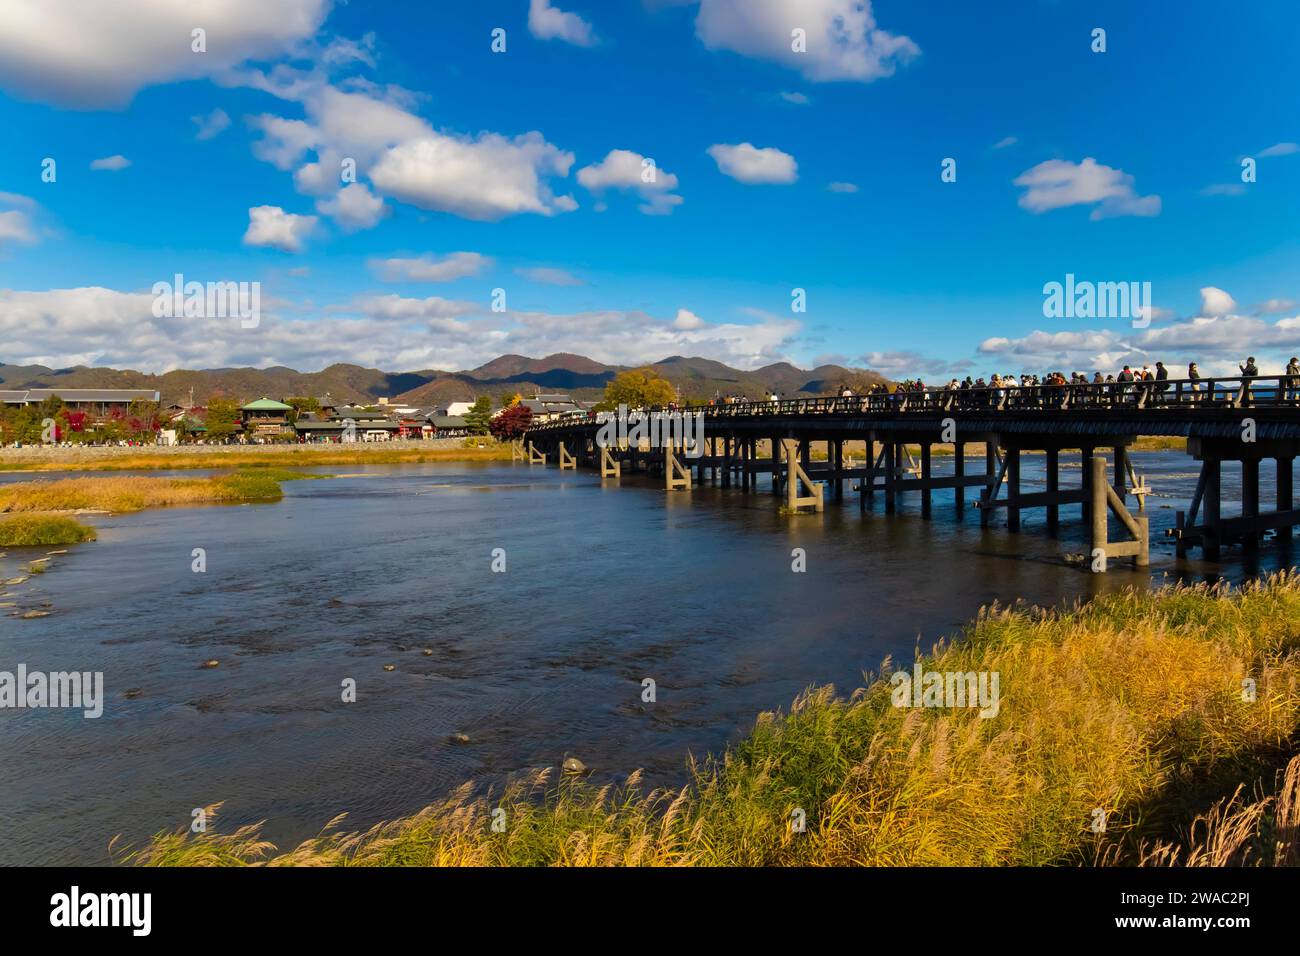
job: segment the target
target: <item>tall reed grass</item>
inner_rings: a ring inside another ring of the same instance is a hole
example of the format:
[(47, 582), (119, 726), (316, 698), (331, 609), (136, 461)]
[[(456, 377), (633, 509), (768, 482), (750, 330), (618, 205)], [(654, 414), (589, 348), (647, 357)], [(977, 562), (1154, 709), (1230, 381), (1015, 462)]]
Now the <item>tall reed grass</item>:
[(16, 483), (0, 486), (0, 512), (106, 511), (115, 513), (132, 512), (154, 507), (209, 503), (229, 503), (278, 500), (282, 495), (279, 482), (299, 475), (292, 473), (258, 469), (209, 477), (173, 478), (142, 476), (86, 477)]

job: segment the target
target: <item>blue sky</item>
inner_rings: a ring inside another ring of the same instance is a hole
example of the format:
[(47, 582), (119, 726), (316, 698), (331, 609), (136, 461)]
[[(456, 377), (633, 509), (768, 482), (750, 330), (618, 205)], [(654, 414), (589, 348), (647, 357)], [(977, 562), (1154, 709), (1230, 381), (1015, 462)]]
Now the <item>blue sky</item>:
[[(457, 2), (225, 0), (197, 21), (184, 0), (106, 0), (89, 14), (74, 0), (8, 0), (0, 44), (0, 361), (143, 368), (284, 364), (307, 370), (346, 360), (393, 370), (472, 367), (500, 354), (570, 351), (628, 364), (684, 353), (745, 365), (830, 360), (935, 380), (954, 374), (1109, 368), (1157, 360), (1229, 372), (1248, 353), (1277, 368), (1300, 348), (1299, 86), (1293, 79), (1300, 13), (1292, 3), (1034, 1), (996, 3), (834, 0), (484, 0)], [(261, 282), (263, 312), (255, 329), (225, 317), (155, 318), (151, 288), (179, 272), (188, 280)], [(1151, 282), (1152, 320), (1045, 318), (1043, 286), (1068, 274), (1098, 282)], [(793, 289), (806, 290), (807, 311), (791, 311)], [(205, 52), (192, 51), (192, 28), (204, 28)], [(1255, 161), (1256, 182), (1241, 182), (1245, 157)], [(956, 182), (941, 179), (946, 158), (956, 160)], [(340, 178), (343, 161), (355, 160), (355, 183)], [(794, 29), (808, 37), (803, 53), (790, 49)], [(1105, 29), (1105, 52), (1094, 52), (1093, 29)], [(505, 52), (493, 52), (493, 30), (505, 30)], [(505, 290), (505, 311), (491, 311), (495, 289)], [(45, 159), (55, 159), (55, 181), (42, 181)], [(643, 182), (644, 159), (654, 160), (655, 182)]]

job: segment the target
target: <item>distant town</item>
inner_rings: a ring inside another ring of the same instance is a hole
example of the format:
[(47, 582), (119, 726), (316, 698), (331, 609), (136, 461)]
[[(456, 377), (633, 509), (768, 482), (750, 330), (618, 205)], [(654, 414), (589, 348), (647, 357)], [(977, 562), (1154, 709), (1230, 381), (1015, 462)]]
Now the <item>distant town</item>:
[(191, 402), (162, 405), (158, 390), (134, 389), (37, 388), (0, 391), (0, 444), (49, 443), (155, 443), (168, 446), (186, 443), (339, 443), (460, 438), (490, 434), (493, 420), (514, 408), (523, 422), (539, 422), (590, 411), (597, 402), (577, 400), (564, 393), (503, 396), (496, 404), (486, 395), (471, 401), (453, 401), (431, 406), (417, 406), (383, 397), (367, 405), (338, 402), (329, 395), (273, 398), (265, 396), (241, 403), (231, 399), (211, 399), (205, 406)]

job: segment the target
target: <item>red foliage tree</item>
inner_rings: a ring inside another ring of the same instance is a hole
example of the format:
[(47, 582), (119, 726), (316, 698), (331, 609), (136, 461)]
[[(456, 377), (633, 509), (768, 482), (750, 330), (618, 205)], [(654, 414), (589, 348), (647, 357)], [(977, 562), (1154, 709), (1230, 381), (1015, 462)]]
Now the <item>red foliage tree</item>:
[(523, 434), (531, 424), (532, 410), (519, 403), (502, 411), (489, 422), (489, 429), (492, 435), (499, 440), (512, 440)]

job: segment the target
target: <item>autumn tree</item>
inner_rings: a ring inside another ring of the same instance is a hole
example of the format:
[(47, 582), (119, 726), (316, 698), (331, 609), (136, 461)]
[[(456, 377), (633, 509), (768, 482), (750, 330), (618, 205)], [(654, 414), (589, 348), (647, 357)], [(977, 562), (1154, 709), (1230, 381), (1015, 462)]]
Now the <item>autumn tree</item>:
[(517, 404), (507, 408), (490, 421), (489, 428), (493, 436), (499, 440), (504, 441), (514, 440), (524, 433), (532, 423), (532, 410), (525, 405)]
[(632, 409), (672, 404), (678, 399), (673, 384), (648, 367), (620, 372), (606, 384), (604, 400), (595, 407), (600, 411), (615, 410), (622, 404)]

